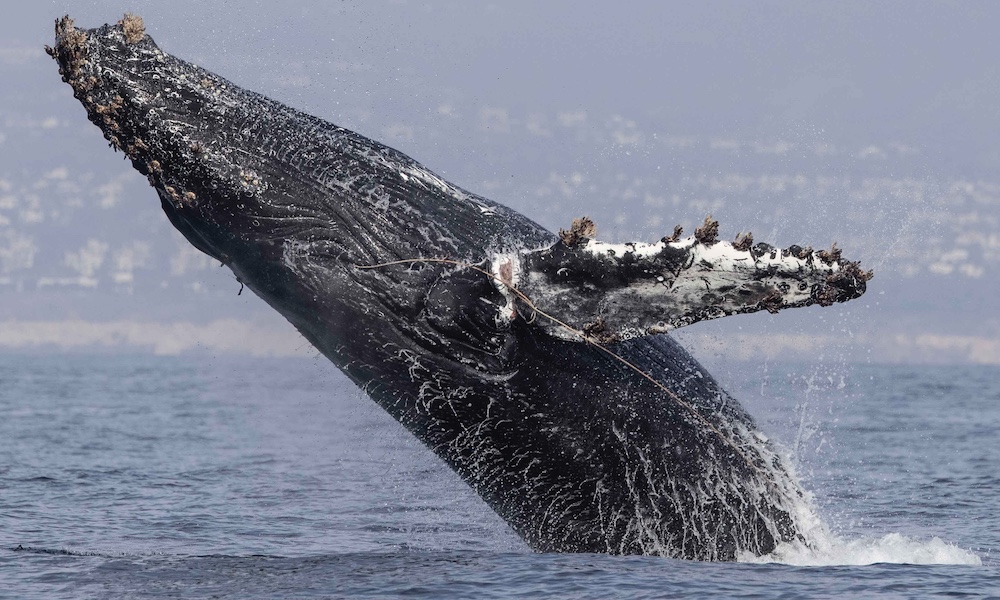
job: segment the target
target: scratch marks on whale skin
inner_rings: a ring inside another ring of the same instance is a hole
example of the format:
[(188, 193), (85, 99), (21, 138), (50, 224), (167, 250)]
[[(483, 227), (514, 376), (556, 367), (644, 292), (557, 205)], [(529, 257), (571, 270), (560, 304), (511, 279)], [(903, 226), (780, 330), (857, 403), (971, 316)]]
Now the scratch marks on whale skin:
[(417, 413), (429, 418), (438, 420), (439, 405), (443, 405), (455, 418), (461, 424), (463, 431), (467, 431), (469, 427), (463, 417), (468, 413), (467, 406), (472, 402), (478, 401), (478, 397), (473, 388), (469, 386), (456, 385), (445, 372), (425, 366), (421, 361), (417, 352), (404, 348), (398, 348), (395, 356), (405, 368), (410, 381), (417, 385), (413, 408)]
[(422, 373), (429, 373), (429, 370), (421, 364), (418, 353), (408, 349), (400, 348), (396, 353), (396, 357), (407, 367), (407, 371), (411, 381), (415, 383), (422, 379)]
[(311, 273), (307, 272), (307, 266), (312, 266), (314, 263), (309, 258), (313, 244), (306, 242), (302, 242), (291, 238), (284, 240), (282, 247), (282, 261), (286, 267), (299, 277), (309, 279), (314, 277)]
[[(435, 376), (422, 382), (419, 387), (417, 393), (418, 400), (423, 404), (423, 410), (429, 415), (434, 414), (435, 409), (434, 404), (439, 403), (445, 405), (455, 418), (461, 420), (459, 413), (461, 409), (464, 413), (463, 400), (466, 404), (469, 399), (474, 397), (472, 388), (467, 386), (449, 386), (449, 377)], [(463, 429), (467, 427), (463, 422), (462, 424)], [(460, 404), (457, 409), (455, 403)]]
[[(670, 447), (645, 448), (631, 440), (630, 430), (623, 425), (611, 424), (612, 439), (618, 443), (622, 470), (595, 482), (590, 502), (595, 508), (599, 523), (594, 526), (603, 532), (607, 551), (613, 553), (641, 553), (683, 558), (718, 559), (726, 556), (736, 548), (742, 551), (758, 552), (767, 545), (768, 536), (775, 540), (787, 538), (791, 521), (801, 518), (793, 501), (775, 503), (775, 497), (795, 499), (802, 496), (793, 489), (777, 490), (774, 482), (787, 480), (789, 476), (782, 459), (765, 444), (748, 441), (749, 430), (732, 432), (736, 439), (742, 440), (741, 451), (754, 456), (761, 471), (744, 474), (745, 481), (738, 486), (734, 474), (734, 457), (721, 455), (727, 450), (706, 439), (699, 446), (701, 454), (689, 468), (699, 473), (694, 479), (673, 472)], [(795, 529), (802, 531), (800, 522)]]

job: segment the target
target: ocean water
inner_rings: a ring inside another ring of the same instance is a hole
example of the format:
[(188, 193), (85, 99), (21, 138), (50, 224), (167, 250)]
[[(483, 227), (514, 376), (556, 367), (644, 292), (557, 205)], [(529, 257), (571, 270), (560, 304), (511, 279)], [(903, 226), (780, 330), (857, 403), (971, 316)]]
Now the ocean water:
[(280, 598), (295, 597), (526, 598), (797, 597), (1000, 597), (1000, 369), (993, 367), (919, 367), (806, 364), (731, 365), (714, 371), (792, 457), (828, 529), (823, 548), (782, 548), (772, 556), (730, 564), (686, 562), (655, 557), (533, 554), (466, 486), (323, 359), (268, 359), (94, 355), (0, 355), (0, 598)]

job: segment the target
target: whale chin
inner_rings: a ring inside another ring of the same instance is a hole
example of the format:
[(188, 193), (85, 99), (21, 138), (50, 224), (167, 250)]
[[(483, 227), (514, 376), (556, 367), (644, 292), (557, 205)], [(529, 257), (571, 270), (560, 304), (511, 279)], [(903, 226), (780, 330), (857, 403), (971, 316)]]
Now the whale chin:
[(167, 218), (195, 247), (221, 261), (385, 409), (462, 477), (531, 547), (539, 551), (653, 554), (699, 560), (732, 560), (743, 553), (766, 555), (782, 542), (811, 543), (812, 516), (807, 497), (787, 465), (743, 408), (666, 332), (707, 319), (848, 301), (863, 294), (872, 273), (841, 257), (840, 249), (775, 248), (744, 235), (731, 242), (718, 240), (718, 223), (710, 218), (688, 238), (680, 230), (648, 243), (607, 244), (597, 239), (596, 224), (584, 217), (556, 235), (515, 211), (448, 182), (396, 150), (262, 96), (158, 49), (138, 17), (128, 15), (116, 24), (84, 31), (67, 16), (56, 22), (56, 46), (47, 49), (90, 118), (155, 189)]

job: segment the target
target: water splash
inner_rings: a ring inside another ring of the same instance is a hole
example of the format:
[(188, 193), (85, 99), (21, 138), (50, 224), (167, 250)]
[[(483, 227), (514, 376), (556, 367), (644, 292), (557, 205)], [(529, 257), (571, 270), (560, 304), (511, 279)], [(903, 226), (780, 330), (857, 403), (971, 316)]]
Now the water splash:
[(892, 533), (879, 538), (863, 538), (847, 540), (831, 534), (822, 537), (813, 548), (799, 543), (782, 544), (771, 553), (763, 556), (741, 555), (738, 562), (755, 563), (779, 563), (802, 566), (868, 565), (882, 563), (937, 565), (982, 565), (982, 559), (973, 552), (948, 543), (937, 537), (922, 540), (913, 538), (897, 533)]

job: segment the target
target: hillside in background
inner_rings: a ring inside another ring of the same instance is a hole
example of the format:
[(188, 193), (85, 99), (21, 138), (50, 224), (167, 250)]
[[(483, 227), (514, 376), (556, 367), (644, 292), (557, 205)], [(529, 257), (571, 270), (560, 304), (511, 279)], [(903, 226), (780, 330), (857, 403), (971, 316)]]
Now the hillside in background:
[[(405, 3), (292, 10), (268, 29), (250, 25), (267, 8), (256, 4), (213, 36), (163, 9), (145, 14), (149, 32), (164, 49), (209, 67), (230, 79), (406, 152), (452, 182), (513, 207), (554, 230), (587, 213), (597, 222), (601, 239), (653, 241), (680, 224), (689, 232), (709, 213), (721, 222), (723, 238), (749, 229), (760, 242), (825, 246), (834, 243), (877, 273), (866, 296), (847, 305), (731, 318), (690, 327), (677, 335), (701, 355), (777, 358), (828, 355), (852, 360), (1000, 363), (1000, 318), (996, 313), (1000, 252), (1000, 144), (996, 78), (988, 70), (948, 45), (938, 30), (964, 26), (959, 44), (980, 52), (997, 45), (973, 26), (983, 15), (962, 13), (945, 23), (924, 5), (903, 15), (857, 15), (883, 21), (895, 40), (877, 42), (856, 31), (851, 44), (834, 37), (847, 23), (844, 16), (774, 9), (769, 21), (755, 14), (757, 26), (785, 18), (820, 32), (797, 54), (795, 27), (783, 28), (768, 41), (709, 8), (688, 15), (650, 14), (650, 24), (629, 17), (598, 31), (578, 12), (562, 20), (558, 8), (494, 11), (443, 2), (417, 5)], [(239, 286), (230, 272), (189, 246), (163, 217), (155, 194), (89, 122), (40, 46), (50, 42), (53, 14), (27, 7), (0, 31), (0, 350), (77, 349), (238, 352), (288, 354), (313, 352), (279, 316)], [(86, 27), (117, 19), (122, 11), (112, 2), (95, 2), (77, 21)], [(686, 36), (655, 36), (655, 18), (687, 21)], [(870, 65), (856, 53), (881, 43)], [(897, 46), (920, 39), (905, 57)], [(204, 23), (221, 16), (205, 8)], [(312, 29), (325, 18), (323, 34)]]

